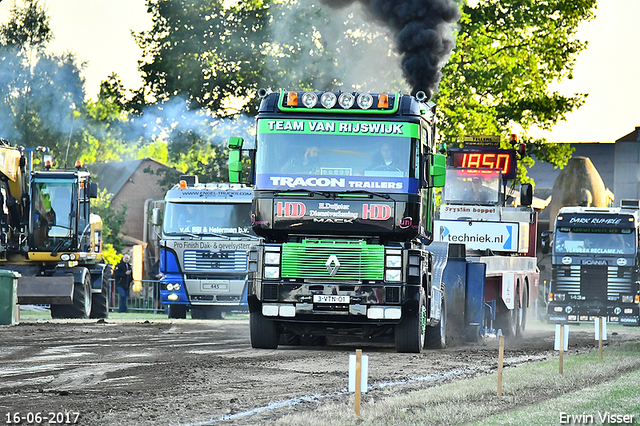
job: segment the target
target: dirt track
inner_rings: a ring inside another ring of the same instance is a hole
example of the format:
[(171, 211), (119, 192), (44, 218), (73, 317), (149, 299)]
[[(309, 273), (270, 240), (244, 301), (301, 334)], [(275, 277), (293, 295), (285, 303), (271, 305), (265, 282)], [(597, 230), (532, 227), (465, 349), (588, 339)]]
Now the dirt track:
[[(54, 413), (67, 411), (80, 413), (77, 425), (107, 425), (264, 424), (294, 410), (312, 409), (324, 401), (347, 398), (348, 356), (360, 347), (369, 357), (369, 391), (364, 398), (376, 398), (476, 375), (491, 373), (497, 366), (497, 342), (494, 338), (483, 345), (454, 347), (439, 351), (428, 350), (421, 354), (398, 354), (391, 343), (341, 342), (330, 341), (325, 347), (304, 347), (282, 346), (276, 350), (254, 350), (250, 346), (247, 320), (198, 321), (192, 320), (162, 320), (150, 322), (88, 321), (48, 321), (0, 327), (0, 422), (7, 423), (7, 413)], [(507, 342), (505, 359), (513, 363), (531, 362), (557, 356), (553, 350), (553, 330), (551, 326), (533, 323), (522, 342)], [(588, 350), (594, 347), (592, 328), (585, 326), (571, 333), (570, 352)], [(609, 344), (622, 340), (640, 340), (640, 334), (621, 332), (610, 337)]]

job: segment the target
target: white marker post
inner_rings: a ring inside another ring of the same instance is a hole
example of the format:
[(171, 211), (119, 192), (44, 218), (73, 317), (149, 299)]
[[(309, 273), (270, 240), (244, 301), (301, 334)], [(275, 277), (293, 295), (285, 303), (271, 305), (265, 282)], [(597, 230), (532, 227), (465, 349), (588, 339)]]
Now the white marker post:
[(563, 374), (563, 359), (564, 351), (568, 351), (569, 326), (564, 324), (556, 324), (556, 329), (554, 345), (554, 350), (560, 350), (559, 365), (559, 374)]
[(595, 331), (595, 340), (599, 341), (599, 358), (603, 360), (603, 340), (607, 340), (607, 331), (606, 327), (607, 323), (607, 317), (599, 317), (594, 319)]
[(368, 361), (368, 355), (362, 355), (362, 349), (357, 349), (355, 355), (349, 355), (349, 392), (355, 392), (355, 413), (358, 418), (360, 415), (360, 408), (361, 392), (367, 392)]
[(503, 367), (504, 351), (504, 337), (502, 333), (501, 329), (498, 330), (499, 342), (499, 349), (498, 372), (497, 396), (500, 397), (502, 394)]

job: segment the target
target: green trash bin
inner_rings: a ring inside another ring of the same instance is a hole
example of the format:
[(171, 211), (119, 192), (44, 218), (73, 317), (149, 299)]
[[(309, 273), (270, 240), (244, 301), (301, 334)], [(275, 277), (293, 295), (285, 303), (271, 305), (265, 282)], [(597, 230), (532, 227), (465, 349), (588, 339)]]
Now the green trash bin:
[(18, 272), (6, 270), (0, 270), (0, 325), (11, 325), (16, 323), (17, 317), (17, 292), (18, 278), (21, 276)]

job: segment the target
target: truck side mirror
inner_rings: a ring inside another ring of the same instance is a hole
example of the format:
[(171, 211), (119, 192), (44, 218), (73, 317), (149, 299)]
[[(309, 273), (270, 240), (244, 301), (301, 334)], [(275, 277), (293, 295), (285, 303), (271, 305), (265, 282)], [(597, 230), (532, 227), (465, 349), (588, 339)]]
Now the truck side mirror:
[(446, 159), (445, 155), (441, 154), (433, 154), (432, 163), (429, 168), (430, 182), (432, 187), (444, 187), (445, 183), (446, 165)]
[(533, 187), (531, 183), (524, 183), (521, 185), (520, 192), (520, 205), (525, 206), (531, 206), (533, 202)]
[(152, 224), (155, 226), (161, 226), (162, 223), (161, 218), (161, 209), (156, 207), (156, 208), (153, 209), (152, 214)]
[(228, 145), (229, 147), (229, 157), (228, 161), (229, 177), (229, 182), (234, 183), (240, 183), (241, 178), (242, 166), (241, 156), (243, 141), (242, 137), (230, 137)]
[(89, 186), (89, 198), (98, 198), (98, 185), (95, 183), (90, 183)]
[(542, 253), (544, 254), (548, 254), (550, 250), (550, 235), (549, 231), (543, 231), (541, 234), (541, 239)]

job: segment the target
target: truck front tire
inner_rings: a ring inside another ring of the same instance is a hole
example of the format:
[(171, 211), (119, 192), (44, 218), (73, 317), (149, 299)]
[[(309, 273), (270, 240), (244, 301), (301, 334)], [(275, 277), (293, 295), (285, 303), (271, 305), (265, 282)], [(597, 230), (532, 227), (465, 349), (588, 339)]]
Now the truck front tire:
[(168, 306), (168, 318), (173, 319), (186, 319), (187, 307), (186, 305), (177, 305), (173, 304)]
[(92, 294), (92, 306), (90, 316), (90, 318), (99, 318), (104, 319), (108, 318), (109, 312), (110, 291), (109, 284), (109, 280), (111, 276), (111, 267), (109, 264), (104, 270), (102, 275), (101, 292)]
[(395, 340), (396, 350), (401, 353), (420, 353), (424, 347), (426, 342), (427, 316), (426, 296), (421, 288), (419, 303), (416, 312), (408, 312), (395, 327)]
[(251, 344), (253, 348), (268, 349), (277, 349), (279, 342), (279, 335), (277, 323), (264, 317), (260, 311), (252, 311), (250, 314), (250, 334)]

